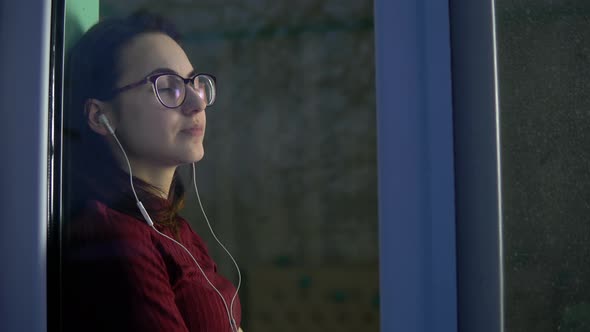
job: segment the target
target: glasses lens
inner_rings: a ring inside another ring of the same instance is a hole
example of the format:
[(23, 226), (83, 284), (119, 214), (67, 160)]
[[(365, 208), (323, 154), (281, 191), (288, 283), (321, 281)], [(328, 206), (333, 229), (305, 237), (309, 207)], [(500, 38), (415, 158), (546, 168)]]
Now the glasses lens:
[(205, 100), (208, 107), (214, 103), (216, 96), (216, 90), (215, 83), (212, 77), (208, 75), (199, 75), (195, 77), (194, 86), (195, 90), (200, 97)]
[(162, 103), (166, 106), (172, 108), (180, 106), (184, 100), (185, 96), (185, 85), (183, 81), (180, 77), (173, 75), (164, 75), (156, 78), (156, 90), (159, 98)]

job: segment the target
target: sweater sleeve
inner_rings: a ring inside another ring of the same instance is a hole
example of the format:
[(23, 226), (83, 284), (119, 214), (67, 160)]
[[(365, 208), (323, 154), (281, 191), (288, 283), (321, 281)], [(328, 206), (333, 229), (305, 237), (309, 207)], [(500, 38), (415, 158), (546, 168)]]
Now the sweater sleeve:
[(63, 304), (63, 323), (65, 331), (161, 331), (182, 332), (189, 331), (175, 303), (175, 296), (170, 284), (170, 280), (164, 260), (151, 239), (150, 229), (133, 218), (122, 215), (115, 216), (104, 209), (98, 209), (76, 221), (67, 232), (68, 238), (64, 247)]

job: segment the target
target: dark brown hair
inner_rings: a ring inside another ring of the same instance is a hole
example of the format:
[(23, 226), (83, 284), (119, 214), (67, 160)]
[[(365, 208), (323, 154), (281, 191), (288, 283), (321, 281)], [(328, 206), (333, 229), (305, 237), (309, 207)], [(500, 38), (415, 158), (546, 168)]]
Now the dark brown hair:
[[(152, 32), (164, 33), (179, 43), (179, 35), (171, 24), (161, 18), (143, 12), (134, 14), (128, 17), (102, 20), (85, 33), (69, 52), (66, 62), (65, 78), (64, 119), (64, 165), (66, 181), (64, 206), (67, 217), (75, 217), (84, 207), (89, 200), (99, 200), (112, 208), (143, 219), (137, 207), (129, 182), (129, 175), (122, 170), (116, 161), (105, 139), (89, 128), (84, 112), (84, 105), (89, 98), (107, 101), (114, 97), (113, 91), (121, 73), (119, 62), (122, 48), (139, 35)], [(138, 196), (156, 223), (169, 227), (176, 233), (177, 229), (177, 215), (184, 202), (184, 189), (177, 171), (174, 175), (167, 201), (155, 195), (157, 188), (139, 179), (134, 177), (134, 183)]]

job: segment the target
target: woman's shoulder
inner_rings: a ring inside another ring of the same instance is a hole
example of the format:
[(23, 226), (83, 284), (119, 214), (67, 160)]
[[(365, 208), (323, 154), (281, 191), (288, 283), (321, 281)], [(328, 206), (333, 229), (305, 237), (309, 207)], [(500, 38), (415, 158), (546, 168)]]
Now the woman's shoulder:
[(64, 232), (66, 239), (71, 241), (80, 240), (93, 240), (120, 238), (146, 238), (150, 237), (149, 226), (136, 217), (114, 209), (102, 202), (95, 200), (87, 201), (82, 209), (70, 220), (64, 222)]

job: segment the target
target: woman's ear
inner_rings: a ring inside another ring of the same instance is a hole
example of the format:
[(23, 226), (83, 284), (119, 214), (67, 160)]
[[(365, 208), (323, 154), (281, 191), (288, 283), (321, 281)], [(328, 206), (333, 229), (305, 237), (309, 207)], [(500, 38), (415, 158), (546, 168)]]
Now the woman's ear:
[(84, 105), (84, 109), (88, 125), (95, 132), (99, 134), (104, 136), (109, 134), (109, 131), (107, 127), (100, 119), (100, 115), (105, 115), (107, 118), (111, 126), (115, 129), (115, 127), (112, 115), (112, 111), (109, 105), (105, 102), (95, 99), (88, 99)]

